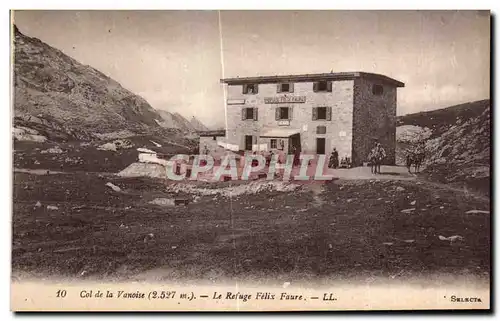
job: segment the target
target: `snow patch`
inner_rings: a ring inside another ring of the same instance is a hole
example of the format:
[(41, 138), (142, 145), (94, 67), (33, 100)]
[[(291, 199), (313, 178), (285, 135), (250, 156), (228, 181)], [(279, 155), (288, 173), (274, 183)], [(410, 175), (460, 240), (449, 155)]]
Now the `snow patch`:
[(162, 147), (162, 145), (151, 140), (149, 141), (152, 143), (157, 147)]
[(482, 210), (470, 210), (465, 213), (467, 214), (490, 214), (490, 211)]
[(59, 146), (55, 146), (57, 147), (50, 148), (46, 150), (41, 151), (42, 154), (50, 153), (51, 154), (59, 154), (64, 152)]
[(97, 149), (99, 150), (103, 150), (116, 151), (119, 149), (128, 149), (133, 147), (133, 144), (128, 140), (119, 140), (121, 139), (110, 142), (109, 142), (99, 146)]
[(150, 202), (148, 203), (162, 206), (175, 206), (175, 201), (174, 199), (164, 198), (157, 198)]
[(139, 162), (135, 162), (137, 163), (133, 163), (123, 170), (116, 174), (121, 177), (140, 177), (161, 178), (167, 178), (167, 171), (165, 166), (157, 163)]
[(38, 131), (25, 127), (14, 127), (12, 131), (13, 133), (14, 138), (19, 141), (29, 141), (40, 142), (44, 142), (48, 139), (45, 136), (39, 135)]

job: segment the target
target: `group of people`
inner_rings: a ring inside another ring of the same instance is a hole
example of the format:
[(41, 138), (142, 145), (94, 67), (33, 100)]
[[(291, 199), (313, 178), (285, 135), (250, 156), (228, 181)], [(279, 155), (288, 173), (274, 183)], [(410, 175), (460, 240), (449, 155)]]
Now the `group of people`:
[(345, 157), (339, 160), (339, 154), (335, 147), (330, 156), (328, 166), (330, 168), (336, 169), (340, 167), (341, 168), (351, 168), (352, 165), (350, 157)]
[[(376, 143), (370, 152), (368, 156), (368, 161), (371, 167), (372, 173), (376, 174), (380, 174), (380, 169), (382, 161), (386, 157), (386, 153), (380, 143)], [(334, 148), (330, 156), (328, 167), (335, 169), (339, 167), (339, 156), (338, 151)], [(350, 167), (350, 161), (347, 157), (345, 160), (347, 167)]]

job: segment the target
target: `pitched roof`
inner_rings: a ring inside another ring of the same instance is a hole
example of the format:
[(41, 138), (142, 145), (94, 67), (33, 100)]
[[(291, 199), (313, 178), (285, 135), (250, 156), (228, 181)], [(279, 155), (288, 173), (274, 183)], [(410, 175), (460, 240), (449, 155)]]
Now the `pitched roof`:
[(341, 72), (335, 73), (330, 73), (309, 74), (289, 75), (262, 76), (254, 77), (241, 77), (220, 79), (221, 83), (224, 83), (232, 85), (236, 85), (248, 83), (271, 83), (294, 82), (308, 82), (322, 80), (352, 80), (358, 78), (365, 78), (372, 79), (392, 85), (396, 87), (404, 87), (404, 83), (381, 74), (361, 72)]

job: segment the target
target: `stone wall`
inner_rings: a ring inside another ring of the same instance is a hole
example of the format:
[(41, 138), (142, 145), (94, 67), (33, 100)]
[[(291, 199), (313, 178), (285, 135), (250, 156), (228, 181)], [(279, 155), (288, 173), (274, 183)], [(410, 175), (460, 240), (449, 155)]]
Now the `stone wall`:
[[(367, 157), (375, 142), (380, 142), (387, 154), (384, 164), (395, 165), (396, 127), (397, 88), (386, 84), (377, 83), (363, 78), (359, 78), (354, 81), (354, 93), (353, 138), (353, 165), (358, 166), (367, 161)], [(383, 85), (383, 93), (380, 95), (373, 94), (372, 87), (375, 84)]]
[[(302, 153), (316, 153), (316, 137), (324, 137), (326, 141), (325, 153), (329, 154), (334, 147), (338, 149), (340, 157), (351, 156), (352, 146), (353, 89), (354, 80), (345, 80), (332, 82), (332, 92), (313, 92), (313, 82), (304, 82), (294, 83), (294, 93), (277, 93), (277, 84), (259, 84), (258, 94), (242, 94), (242, 85), (227, 85), (227, 101), (245, 100), (245, 104), (227, 105), (228, 138), (230, 143), (240, 145), (240, 150), (244, 148), (244, 135), (255, 135), (255, 144), (259, 139), (260, 134), (267, 129), (274, 128), (290, 128), (300, 130)], [(279, 126), (275, 118), (275, 108), (280, 107), (292, 107), (292, 118), (288, 126)], [(264, 97), (280, 97), (285, 96), (306, 96), (306, 103), (290, 103), (268, 104), (264, 102)], [(332, 107), (332, 113), (331, 120), (312, 120), (313, 107)], [(256, 107), (258, 111), (258, 120), (242, 120), (242, 111), (243, 107)], [(316, 134), (317, 126), (326, 126), (326, 134)], [(269, 138), (261, 140), (269, 143)]]

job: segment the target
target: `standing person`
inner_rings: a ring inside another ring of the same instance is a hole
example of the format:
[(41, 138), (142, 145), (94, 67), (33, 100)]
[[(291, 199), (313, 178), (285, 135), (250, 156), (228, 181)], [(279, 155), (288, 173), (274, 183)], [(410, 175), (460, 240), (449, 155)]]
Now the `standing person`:
[[(210, 153), (208, 148), (207, 145), (205, 145), (202, 153), (204, 155), (208, 155)], [(202, 166), (206, 166), (207, 162), (207, 160), (206, 159), (202, 159), (201, 161), (200, 159), (200, 165)]]
[(376, 174), (376, 170), (377, 168), (376, 163), (377, 165), (377, 159), (376, 150), (377, 142), (375, 142), (374, 146), (370, 151), (367, 158), (371, 168), (371, 172), (372, 174)]
[(383, 160), (386, 156), (386, 152), (385, 151), (382, 147), (380, 143), (377, 143), (375, 148), (376, 152), (375, 151), (376, 159), (376, 164), (375, 173), (381, 174), (381, 164)]
[(266, 166), (269, 167), (271, 162), (274, 155), (273, 151), (269, 151), (271, 152), (266, 156)]
[(295, 146), (292, 147), (292, 152), (294, 156), (293, 166), (298, 166), (300, 162), (300, 154), (298, 148)]
[(371, 173), (374, 174), (376, 173), (376, 163), (375, 148), (373, 148), (369, 153), (367, 158), (371, 168)]
[(334, 168), (334, 169), (338, 168), (339, 161), (338, 156), (338, 151), (334, 148), (331, 154), (329, 162), (329, 168)]

